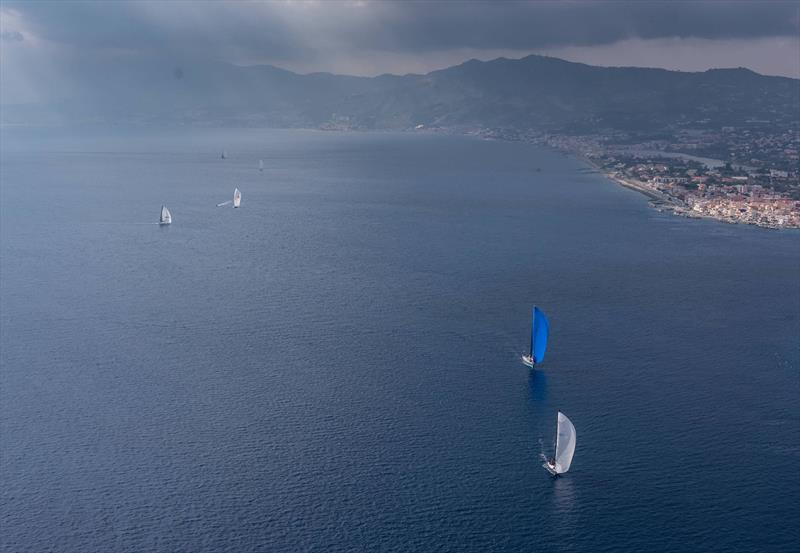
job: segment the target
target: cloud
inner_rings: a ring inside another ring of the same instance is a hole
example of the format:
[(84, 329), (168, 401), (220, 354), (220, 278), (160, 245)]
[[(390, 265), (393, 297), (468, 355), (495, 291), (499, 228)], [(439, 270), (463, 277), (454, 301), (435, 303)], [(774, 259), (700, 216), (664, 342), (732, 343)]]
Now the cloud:
[(449, 2), (396, 4), (381, 5), (378, 15), (383, 25), (373, 26), (367, 42), (391, 49), (404, 48), (419, 50), (455, 48), (459, 47), (527, 49), (571, 45), (590, 45), (607, 44), (630, 38), (692, 37), (697, 38), (745, 38), (797, 34), (797, 4), (786, 2), (710, 2), (616, 1), (612, 2), (469, 2), (454, 4)]
[(328, 1), (240, 2), (53, 2), (44, 0), (35, 2), (8, 2), (31, 32), (46, 40), (95, 51), (105, 49), (202, 56), (237, 62), (248, 59), (309, 60), (325, 56), (331, 52), (359, 52), (368, 51), (419, 54), (457, 49), (491, 49), (526, 50), (567, 46), (602, 45), (633, 38), (652, 39), (673, 37), (718, 39), (790, 36), (798, 34), (798, 10), (795, 2), (747, 2), (735, 1), (675, 2), (671, 1), (543, 2), (452, 1), (448, 2)]
[(0, 40), (4, 41), (13, 42), (20, 42), (24, 41), (24, 36), (20, 32), (16, 31), (0, 31)]

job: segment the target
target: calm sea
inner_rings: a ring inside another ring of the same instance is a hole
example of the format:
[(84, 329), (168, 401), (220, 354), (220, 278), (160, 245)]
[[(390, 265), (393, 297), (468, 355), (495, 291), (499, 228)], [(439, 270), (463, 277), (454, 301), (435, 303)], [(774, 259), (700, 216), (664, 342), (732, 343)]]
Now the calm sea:
[[(0, 536), (3, 552), (246, 552), (787, 551), (800, 544), (800, 234), (679, 218), (650, 209), (645, 198), (594, 175), (568, 157), (527, 145), (446, 136), (249, 130), (79, 133), (4, 130), (2, 135), (0, 231)], [(551, 448), (558, 409), (569, 415), (577, 429), (577, 450), (570, 474), (553, 481), (536, 460), (542, 446)], [(530, 371), (518, 361), (528, 342), (530, 308), (534, 303), (550, 315), (551, 341), (542, 370)], [(243, 192), (242, 208), (218, 207), (236, 187)], [(155, 226), (162, 203), (173, 211), (171, 227)]]

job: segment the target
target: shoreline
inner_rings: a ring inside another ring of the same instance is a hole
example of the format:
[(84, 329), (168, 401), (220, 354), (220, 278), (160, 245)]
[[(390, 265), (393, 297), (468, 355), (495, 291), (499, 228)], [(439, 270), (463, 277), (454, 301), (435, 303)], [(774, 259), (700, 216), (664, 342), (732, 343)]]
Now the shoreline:
[[(650, 207), (660, 212), (667, 212), (687, 218), (698, 219), (707, 219), (730, 224), (748, 225), (767, 229), (786, 230), (800, 230), (800, 213), (797, 209), (798, 202), (785, 197), (752, 198), (747, 195), (743, 197), (732, 197), (728, 194), (718, 196), (693, 194), (688, 191), (679, 195), (674, 195), (669, 191), (627, 175), (622, 175), (598, 164), (582, 149), (578, 149), (574, 144), (568, 145), (548, 142), (547, 137), (509, 136), (485, 129), (476, 131), (447, 129), (441, 128), (436, 130), (448, 134), (465, 134), (479, 137), (485, 140), (494, 140), (512, 142), (521, 142), (550, 149), (563, 155), (569, 155), (619, 186), (638, 192), (648, 198)], [(652, 157), (682, 157), (679, 155), (656, 151)], [(608, 156), (607, 152), (599, 151), (599, 157)], [(794, 207), (789, 207), (785, 202), (794, 202)]]
[(658, 191), (651, 189), (642, 183), (616, 176), (612, 173), (607, 171), (589, 159), (584, 156), (576, 155), (579, 160), (587, 164), (598, 173), (602, 175), (607, 179), (625, 188), (636, 191), (645, 196), (653, 202), (661, 204), (673, 201), (670, 197)]
[(610, 181), (620, 186), (637, 192), (648, 198), (650, 207), (660, 212), (667, 212), (677, 216), (693, 219), (706, 219), (730, 224), (745, 225), (774, 230), (800, 230), (800, 226), (788, 224), (771, 224), (754, 221), (741, 220), (735, 217), (714, 215), (693, 210), (691, 206), (683, 201), (651, 187), (645, 183), (618, 176), (606, 170), (584, 155), (570, 151), (569, 153)]
[(649, 199), (649, 207), (660, 212), (666, 212), (676, 216), (691, 219), (706, 219), (731, 224), (754, 226), (761, 228), (774, 230), (789, 229), (796, 229), (798, 227), (770, 225), (727, 218), (693, 212), (689, 206), (684, 204), (679, 200), (658, 191), (653, 190), (643, 183), (619, 177), (598, 168), (599, 172), (610, 181), (618, 185), (642, 194)]
[(706, 219), (731, 224), (753, 226), (765, 229), (778, 230), (799, 230), (800, 227), (789, 225), (768, 224), (741, 220), (736, 218), (711, 215), (693, 211), (689, 206), (684, 204), (679, 200), (657, 191), (651, 189), (644, 184), (617, 177), (610, 173), (600, 170), (601, 174), (609, 180), (620, 186), (637, 192), (648, 198), (650, 207), (660, 212), (667, 212), (677, 216), (692, 219)]

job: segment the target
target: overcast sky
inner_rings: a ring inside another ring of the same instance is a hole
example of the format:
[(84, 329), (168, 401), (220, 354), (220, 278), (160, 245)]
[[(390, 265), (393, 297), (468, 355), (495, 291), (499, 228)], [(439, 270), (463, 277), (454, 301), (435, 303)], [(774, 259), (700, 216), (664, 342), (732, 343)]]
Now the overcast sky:
[(716, 67), (747, 67), (764, 74), (800, 77), (800, 2), (740, 1), (486, 2), (480, 1), (398, 2), (361, 0), (201, 2), (171, 1), (56, 2), (3, 0), (0, 6), (0, 76), (5, 94), (34, 99), (41, 86), (52, 86), (67, 61), (118, 60), (144, 55), (177, 62), (217, 59), (239, 64), (269, 63), (300, 72), (323, 71), (360, 75), (391, 73), (425, 72), (459, 63), (471, 58), (521, 57), (531, 53), (541, 53), (597, 65), (632, 65), (696, 71)]

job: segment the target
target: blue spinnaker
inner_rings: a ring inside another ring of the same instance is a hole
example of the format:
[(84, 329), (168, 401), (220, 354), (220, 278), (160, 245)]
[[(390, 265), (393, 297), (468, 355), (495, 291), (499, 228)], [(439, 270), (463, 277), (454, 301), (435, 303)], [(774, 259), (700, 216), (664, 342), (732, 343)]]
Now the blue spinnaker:
[(532, 317), (531, 350), (531, 356), (534, 364), (539, 363), (543, 361), (547, 345), (549, 330), (549, 325), (546, 317), (543, 312), (534, 306)]

